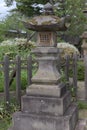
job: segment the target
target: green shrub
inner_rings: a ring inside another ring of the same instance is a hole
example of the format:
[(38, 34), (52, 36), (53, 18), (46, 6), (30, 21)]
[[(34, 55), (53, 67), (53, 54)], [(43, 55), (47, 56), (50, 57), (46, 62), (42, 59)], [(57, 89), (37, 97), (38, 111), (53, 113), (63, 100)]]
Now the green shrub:
[(4, 36), (0, 35), (0, 42), (4, 41)]
[(27, 57), (27, 54), (28, 56), (31, 52), (31, 49), (35, 47), (34, 42), (30, 41), (27, 42), (27, 39), (21, 38), (15, 38), (17, 39), (12, 39), (4, 41), (1, 43), (0, 44), (0, 60), (2, 60), (4, 55), (7, 55), (11, 58), (9, 59), (14, 59), (16, 55), (19, 55), (23, 58)]
[(4, 90), (4, 76), (2, 71), (0, 71), (0, 92), (3, 92)]
[[(21, 86), (22, 90), (26, 89), (27, 83), (27, 74), (26, 70), (22, 70), (21, 73)], [(15, 77), (11, 85), (10, 86), (10, 91), (15, 91), (16, 89), (16, 79)]]
[[(7, 55), (9, 56), (10, 60), (16, 59), (15, 58), (16, 55), (20, 55), (22, 59), (25, 59), (31, 52), (31, 50), (34, 46), (33, 42), (29, 41), (28, 43), (27, 40), (28, 39), (24, 39), (20, 38), (21, 39), (16, 38), (18, 39), (12, 39), (4, 41), (1, 43), (0, 44), (0, 61), (3, 61), (4, 56)], [(22, 89), (25, 89), (27, 85), (27, 74), (26, 70), (23, 70), (21, 73), (21, 78), (22, 84), (21, 82)], [(4, 75), (2, 71), (0, 71), (0, 92), (3, 92), (4, 90)], [(10, 88), (11, 90), (15, 90), (16, 83), (15, 78)], [(1, 65), (0, 67), (2, 67)], [(34, 74), (34, 71), (33, 72)]]
[[(84, 76), (85, 78), (84, 73), (85, 69), (84, 66), (84, 62), (80, 61), (78, 61), (77, 64), (77, 79), (81, 81), (84, 81)], [(73, 69), (70, 69), (69, 76), (72, 77), (73, 75)]]

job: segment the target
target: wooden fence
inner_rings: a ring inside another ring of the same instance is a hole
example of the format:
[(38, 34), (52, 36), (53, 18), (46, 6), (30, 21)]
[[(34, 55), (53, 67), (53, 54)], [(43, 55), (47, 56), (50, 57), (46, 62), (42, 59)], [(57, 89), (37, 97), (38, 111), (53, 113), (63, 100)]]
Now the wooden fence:
[[(84, 92), (85, 97), (84, 95), (85, 99), (83, 100), (87, 101), (87, 55), (86, 55), (82, 58), (81, 58), (76, 54), (75, 53), (71, 59), (68, 55), (67, 55), (65, 59), (66, 59), (64, 64), (59, 65), (63, 67), (65, 71), (64, 72), (67, 86), (70, 86), (70, 87), (73, 91), (74, 96), (73, 94), (74, 98), (75, 96), (75, 100), (78, 100), (78, 87), (80, 86), (77, 85), (78, 81), (78, 70), (79, 72), (78, 67), (78, 61), (79, 61), (83, 62), (83, 66), (81, 67), (84, 67), (84, 72), (82, 72), (83, 74), (81, 75), (84, 75), (84, 82), (83, 80), (84, 86), (84, 90), (85, 94)], [(71, 80), (70, 76), (71, 70), (72, 72), (72, 78), (71, 83), (72, 81), (71, 87), (70, 84), (70, 78)]]
[[(16, 80), (16, 97), (17, 103), (21, 105), (21, 71), (22, 69), (26, 69), (27, 75), (27, 84), (29, 85), (31, 84), (32, 70), (32, 58), (30, 55), (26, 60), (22, 60), (20, 56), (16, 56), (15, 60), (9, 60), (9, 57), (7, 56), (5, 56), (3, 61), (1, 62), (0, 63), (0, 71), (3, 71), (4, 73), (4, 88), (5, 102), (8, 103), (10, 102), (10, 93), (9, 89), (10, 85), (12, 82), (15, 76)], [(65, 76), (65, 78), (67, 82), (67, 86), (69, 86), (70, 80), (70, 75), (69, 77), (70, 69), (71, 69), (73, 73), (72, 76), (72, 81), (73, 79), (72, 86), (74, 89), (74, 95), (77, 101), (77, 71), (78, 73), (77, 66), (77, 62), (79, 59), (79, 57), (75, 54), (72, 59), (68, 56), (67, 55), (63, 64), (62, 65), (59, 61), (61, 61), (60, 58), (59, 58), (58, 65), (61, 71), (61, 68), (63, 68)], [(85, 56), (83, 61), (84, 61), (85, 72), (84, 76), (85, 74), (85, 91), (86, 97), (85, 97), (87, 101), (87, 85), (86, 87), (87, 83), (87, 56)], [(9, 72), (12, 71), (12, 73)]]
[[(9, 57), (7, 56), (5, 56), (3, 61), (1, 62), (0, 63), (0, 71), (3, 71), (4, 75), (4, 95), (5, 101), (8, 105), (10, 102), (10, 91), (9, 89), (11, 84), (14, 79), (15, 76), (16, 80), (16, 99), (18, 104), (21, 105), (21, 70), (26, 69), (27, 71), (27, 84), (29, 85), (31, 84), (32, 70), (32, 58), (30, 55), (26, 60), (22, 60), (20, 56), (16, 56), (15, 60), (9, 60)], [(12, 71), (12, 73), (9, 72)]]
[[(70, 56), (66, 55), (65, 58), (65, 63), (60, 65), (62, 66), (61, 67), (65, 68), (64, 69), (65, 78), (67, 86), (70, 87), (71, 90), (74, 90), (71, 92), (75, 95), (73, 95), (77, 101), (77, 80), (78, 82), (77, 75), (77, 62), (79, 58), (77, 54), (74, 54), (71, 59), (71, 57)], [(72, 82), (70, 85), (70, 74), (72, 70)], [(73, 88), (74, 89), (71, 88), (72, 86)]]

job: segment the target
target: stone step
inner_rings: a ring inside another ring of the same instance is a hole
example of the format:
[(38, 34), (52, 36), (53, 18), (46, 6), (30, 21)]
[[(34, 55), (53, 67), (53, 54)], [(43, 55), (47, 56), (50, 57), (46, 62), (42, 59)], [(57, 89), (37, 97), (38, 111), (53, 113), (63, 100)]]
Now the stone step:
[(42, 96), (47, 96), (60, 97), (66, 93), (66, 88), (65, 84), (61, 83), (57, 85), (52, 85), (54, 84), (50, 85), (44, 85), (46, 84), (41, 85), (33, 84), (28, 87), (26, 91), (26, 94), (30, 96), (31, 95), (35, 95), (39, 96), (37, 95)]
[(17, 112), (14, 114), (13, 121), (14, 121), (13, 123), (14, 125), (12, 130), (74, 130), (78, 119), (78, 110), (76, 105), (74, 104), (72, 104), (69, 108), (67, 112), (64, 116), (52, 116), (46, 115), (39, 113), (41, 114), (32, 114), (25, 112)]
[(58, 115), (56, 116), (61, 115), (63, 115), (71, 103), (71, 95), (69, 91), (68, 90), (66, 94), (64, 94), (64, 96), (60, 98), (54, 97), (50, 97), (34, 96), (26, 96), (26, 95), (22, 97), (22, 108), (21, 108), (23, 112), (32, 113), (38, 114), (42, 113), (46, 115), (46, 114), (49, 115)]

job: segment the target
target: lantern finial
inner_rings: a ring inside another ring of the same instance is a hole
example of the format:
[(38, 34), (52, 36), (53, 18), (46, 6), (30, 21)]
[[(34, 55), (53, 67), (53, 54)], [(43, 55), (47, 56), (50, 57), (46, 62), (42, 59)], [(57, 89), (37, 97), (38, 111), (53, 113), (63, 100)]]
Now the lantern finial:
[(54, 14), (53, 9), (53, 5), (52, 4), (48, 2), (48, 4), (47, 2), (44, 6), (45, 14), (48, 15)]

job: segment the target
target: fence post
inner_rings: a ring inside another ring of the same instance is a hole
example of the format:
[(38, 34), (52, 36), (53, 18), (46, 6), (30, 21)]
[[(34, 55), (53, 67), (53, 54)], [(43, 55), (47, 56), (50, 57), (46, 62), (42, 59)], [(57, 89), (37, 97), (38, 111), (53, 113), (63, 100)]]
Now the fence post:
[(72, 67), (73, 71), (73, 84), (75, 96), (75, 97), (77, 101), (77, 58), (78, 60), (77, 54), (74, 54), (73, 57), (73, 69)]
[(6, 106), (9, 106), (10, 100), (9, 87), (9, 57), (6, 55), (4, 58), (4, 88), (5, 98)]
[(65, 74), (68, 85), (69, 83), (69, 67), (70, 63), (69, 65), (70, 58), (69, 55), (66, 55), (65, 60), (66, 58), (66, 62), (65, 65), (66, 63), (65, 68)]
[(31, 81), (32, 75), (32, 56), (30, 56), (32, 55), (28, 56), (27, 63), (27, 73), (28, 85), (29, 85), (33, 82)]
[(85, 99), (87, 102), (87, 55), (84, 55), (84, 60), (85, 72)]
[(20, 56), (17, 55), (16, 58), (16, 98), (17, 102), (21, 107), (21, 61)]
[(61, 49), (58, 48), (57, 61), (57, 68), (59, 73), (61, 73), (61, 62), (60, 64), (61, 58)]

